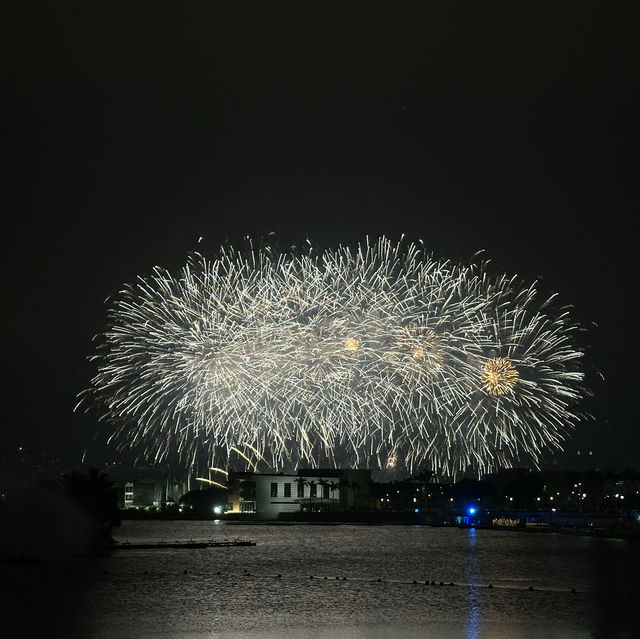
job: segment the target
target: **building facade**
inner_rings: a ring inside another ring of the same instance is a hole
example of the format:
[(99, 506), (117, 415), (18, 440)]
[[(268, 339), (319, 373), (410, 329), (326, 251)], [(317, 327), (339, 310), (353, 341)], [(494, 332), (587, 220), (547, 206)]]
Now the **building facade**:
[(247, 472), (229, 473), (229, 502), (233, 513), (253, 514), (257, 519), (268, 520), (277, 519), (281, 513), (308, 512), (343, 512), (347, 510), (367, 509), (369, 501), (370, 482), (371, 470), (307, 469), (300, 469), (297, 474), (262, 474)]
[(118, 494), (118, 503), (121, 508), (147, 508), (151, 507), (160, 508), (177, 503), (180, 496), (187, 492), (187, 482), (176, 480), (168, 468), (146, 467), (131, 467), (115, 464), (104, 467)]

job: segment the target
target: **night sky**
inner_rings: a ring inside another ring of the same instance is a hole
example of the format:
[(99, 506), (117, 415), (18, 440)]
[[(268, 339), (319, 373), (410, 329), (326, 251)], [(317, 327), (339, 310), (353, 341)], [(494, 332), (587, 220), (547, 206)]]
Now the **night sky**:
[(633, 101), (639, 60), (633, 3), (584, 2), (539, 4), (478, 2), (307, 3), (37, 3), (11, 1), (3, 19), (4, 148), (7, 152), (4, 193), (4, 409), (0, 454), (11, 455), (18, 445), (56, 452), (79, 464), (85, 448), (90, 462), (100, 463), (116, 455), (104, 447), (95, 418), (72, 413), (76, 394), (90, 385), (92, 337), (106, 326), (106, 297), (155, 265), (178, 269), (193, 249), (213, 255), (221, 243), (274, 232), (282, 243), (299, 243), (307, 237), (321, 246), (352, 245), (368, 236), (422, 238), (435, 256), (465, 261), (482, 248), (495, 270), (539, 280), (542, 294), (557, 292), (589, 331), (585, 338), (587, 378), (596, 396), (584, 405), (595, 417), (580, 427), (557, 458), (562, 466), (639, 467), (637, 273), (638, 103)]

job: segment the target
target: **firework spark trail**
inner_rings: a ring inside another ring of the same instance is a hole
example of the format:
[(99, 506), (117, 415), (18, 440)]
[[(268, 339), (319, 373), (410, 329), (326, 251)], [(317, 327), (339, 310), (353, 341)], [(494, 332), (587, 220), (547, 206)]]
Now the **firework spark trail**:
[(269, 248), (241, 251), (224, 247), (214, 261), (195, 254), (176, 276), (156, 266), (151, 275), (124, 288), (109, 308), (109, 326), (93, 359), (98, 371), (85, 395), (102, 405), (104, 419), (114, 423), (120, 445), (143, 446), (159, 460), (176, 450), (185, 461), (206, 453), (210, 466), (284, 468), (300, 464), (344, 466), (358, 464), (411, 471), (428, 466), (450, 474), (471, 465), (481, 472), (526, 460), (537, 464), (544, 450), (558, 448), (581, 416), (575, 408), (585, 393), (572, 321), (566, 312), (555, 315), (547, 303), (537, 307), (535, 286), (521, 286), (515, 278), (489, 276), (484, 265), (462, 266), (432, 259), (420, 245), (379, 241), (323, 253), (272, 254)]

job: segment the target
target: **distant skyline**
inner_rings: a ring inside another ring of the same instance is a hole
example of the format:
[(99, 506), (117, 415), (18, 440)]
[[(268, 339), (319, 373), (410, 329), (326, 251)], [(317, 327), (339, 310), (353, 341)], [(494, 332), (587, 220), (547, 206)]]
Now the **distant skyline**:
[(212, 4), (201, 10), (170, 5), (130, 6), (126, 13), (86, 6), (13, 3), (6, 19), (3, 110), (8, 161), (4, 236), (6, 397), (0, 454), (9, 454), (19, 444), (55, 451), (79, 462), (84, 452), (97, 463), (112, 456), (96, 426), (97, 415), (72, 414), (76, 395), (90, 384), (92, 337), (106, 326), (105, 298), (157, 265), (177, 269), (193, 249), (212, 256), (223, 241), (274, 234), (284, 243), (310, 241), (322, 246), (353, 245), (368, 235), (420, 239), (439, 257), (465, 261), (482, 248), (495, 270), (539, 281), (542, 294), (556, 293), (585, 327), (586, 367), (594, 397), (583, 406), (595, 419), (580, 426), (556, 460), (567, 467), (590, 456), (599, 468), (639, 466), (640, 434), (635, 383), (638, 350), (635, 326), (637, 178), (637, 44), (631, 2), (610, 6), (588, 2), (533, 9), (515, 6), (426, 7), (408, 2), (386, 9), (348, 5), (338, 9), (256, 4), (245, 7)]

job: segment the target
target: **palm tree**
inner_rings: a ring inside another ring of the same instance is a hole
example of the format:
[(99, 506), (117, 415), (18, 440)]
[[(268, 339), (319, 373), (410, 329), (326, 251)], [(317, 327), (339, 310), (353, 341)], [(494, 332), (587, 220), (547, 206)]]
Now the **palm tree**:
[(350, 488), (352, 489), (353, 503), (353, 510), (357, 510), (357, 497), (359, 496), (360, 484), (357, 480), (354, 480), (349, 483)]
[(342, 507), (345, 511), (349, 510), (347, 496), (348, 498), (348, 488), (350, 488), (350, 482), (342, 476), (338, 483), (340, 490), (340, 499)]
[(294, 480), (298, 485), (298, 496), (300, 500), (300, 511), (304, 510), (303, 505), (304, 507), (304, 486), (310, 484), (304, 477), (300, 476)]
[[(332, 496), (334, 495), (336, 490), (339, 490), (340, 486), (339, 482), (335, 482), (333, 480), (328, 483), (330, 492), (331, 492)], [(335, 503), (333, 506), (335, 507)]]
[(303, 477), (299, 476), (294, 480), (298, 485), (298, 490), (297, 488), (298, 493), (297, 496), (301, 499), (304, 495), (304, 486), (306, 483), (305, 479)]
[(324, 510), (324, 487), (329, 485), (328, 484), (324, 479), (321, 478), (318, 480), (318, 484), (320, 488), (320, 511), (323, 512)]
[(314, 511), (312, 499), (317, 497), (317, 482), (314, 480), (309, 480), (307, 483), (310, 489), (309, 505)]

